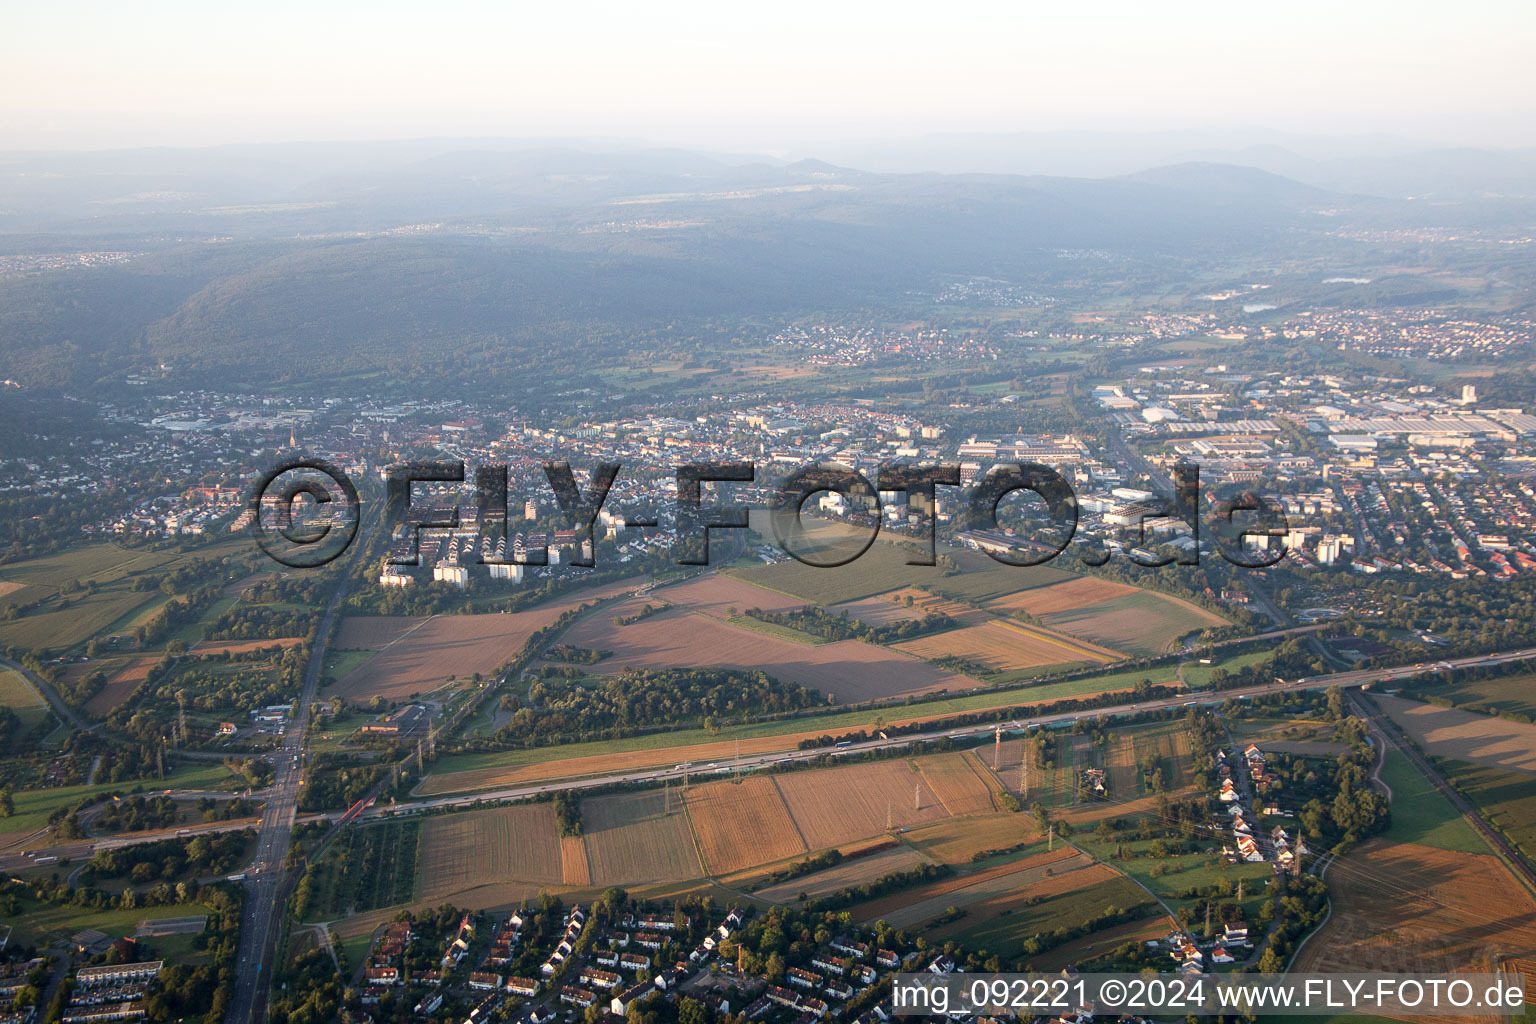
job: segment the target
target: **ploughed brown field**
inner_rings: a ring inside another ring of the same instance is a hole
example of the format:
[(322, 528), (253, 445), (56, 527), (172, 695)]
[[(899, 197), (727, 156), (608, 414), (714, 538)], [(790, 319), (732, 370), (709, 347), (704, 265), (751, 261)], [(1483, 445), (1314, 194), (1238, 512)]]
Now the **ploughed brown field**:
[(160, 655), (141, 655), (128, 661), (111, 674), (102, 690), (93, 696), (84, 706), (85, 713), (96, 718), (104, 718), (129, 698), (137, 688), (147, 677), (150, 671), (160, 660)]
[(1536, 957), (1536, 901), (1495, 857), (1373, 839), (1334, 862), (1327, 872), (1334, 910), (1327, 924), (1305, 946), (1291, 969), (1298, 971), (1425, 973), (1459, 971), (1491, 971), (1495, 956)]
[(395, 702), (442, 688), (451, 676), (462, 682), (477, 672), (487, 676), (515, 657), (533, 632), (548, 625), (570, 608), (616, 595), (634, 586), (635, 581), (623, 581), (577, 594), (527, 611), (501, 614), (443, 615), (421, 619), (405, 617), (371, 617), (343, 619), (335, 645), (339, 649), (376, 649), (380, 652), (342, 678), (325, 692), (359, 704), (377, 696)]
[(420, 855), (420, 891), (424, 900), (434, 901), (484, 885), (511, 880), (560, 885), (564, 877), (562, 852), (552, 804), (544, 803), (494, 808), (425, 818), (422, 828)]
[(1134, 591), (1132, 586), (1093, 577), (1080, 577), (1004, 596), (989, 602), (987, 606), (994, 611), (1006, 615), (1018, 610), (1036, 617), (1052, 613), (1072, 610), (1090, 605)]
[(735, 577), (716, 574), (699, 578), (680, 585), (667, 587), (654, 595), (670, 604), (706, 614), (717, 619), (730, 618), (730, 609), (734, 607), (737, 614), (744, 614), (748, 609), (756, 608), (766, 612), (783, 612), (805, 607), (807, 602), (789, 595), (757, 586)]
[(851, 640), (815, 645), (802, 644), (717, 620), (709, 615), (676, 606), (626, 626), (614, 626), (613, 618), (636, 613), (650, 601), (637, 599), (613, 605), (612, 614), (599, 614), (573, 626), (563, 640), (576, 646), (608, 650), (613, 654), (589, 669), (599, 673), (615, 673), (629, 667), (763, 669), (782, 681), (803, 685), (846, 705), (878, 698), (970, 688), (974, 682), (886, 648)]
[(1412, 737), (1418, 746), (1431, 756), (1452, 758), (1477, 764), (1536, 773), (1536, 726), (1452, 708), (1445, 708), (1380, 694), (1372, 696), (1378, 706)]
[(409, 631), (426, 623), (430, 617), (424, 616), (349, 616), (342, 619), (331, 646), (337, 649), (360, 650), (378, 650), (398, 640)]

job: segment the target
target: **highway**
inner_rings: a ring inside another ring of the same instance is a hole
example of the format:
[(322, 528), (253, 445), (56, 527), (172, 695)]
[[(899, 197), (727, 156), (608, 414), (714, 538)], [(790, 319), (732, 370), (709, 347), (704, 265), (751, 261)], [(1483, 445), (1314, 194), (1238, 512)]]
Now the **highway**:
[(275, 757), (276, 775), (267, 792), (267, 800), (258, 827), (254, 860), (247, 874), (239, 947), (236, 984), (228, 1024), (253, 1024), (264, 1021), (287, 889), (285, 861), (290, 846), (304, 772), (305, 748), (310, 706), (315, 700), (330, 636), (350, 581), (350, 570), (362, 552), (368, 549), (373, 532), (371, 527), (354, 544), (343, 571), (321, 619), (294, 715)]
[[(707, 764), (644, 769), (598, 776), (545, 781), (535, 784), (433, 798), (387, 808), (375, 807), (366, 812), (365, 817), (382, 817), (471, 804), (482, 801), (515, 800), (563, 790), (582, 790), (624, 783), (636, 783), (721, 774), (813, 759), (830, 754), (850, 755), (901, 747), (914, 741), (989, 735), (997, 726), (990, 724), (937, 729), (854, 743), (844, 747), (821, 747), (805, 750), (789, 749)], [(1128, 714), (1184, 706), (1196, 702), (1209, 703), (1276, 692), (1358, 686), (1367, 683), (1388, 682), (1433, 669), (1437, 665), (1460, 668), (1499, 664), (1536, 657), (1535, 647), (1414, 666), (1355, 670), (1206, 693), (1191, 691), (1167, 698), (1056, 713), (1004, 723), (1008, 729), (1070, 722), (1078, 718)]]
[[(0, 856), (0, 872), (22, 870), (38, 866), (38, 858), (68, 859), (77, 864), (89, 859), (96, 852), (174, 838), (242, 831), (256, 827), (249, 818), (238, 822), (194, 823), (165, 829), (123, 833), (60, 844), (34, 846)], [(339, 817), (339, 812), (302, 815), (298, 822), (327, 821)], [(179, 798), (188, 797), (188, 792), (172, 790), (169, 795)], [(40, 830), (38, 839), (46, 839), (50, 830)]]

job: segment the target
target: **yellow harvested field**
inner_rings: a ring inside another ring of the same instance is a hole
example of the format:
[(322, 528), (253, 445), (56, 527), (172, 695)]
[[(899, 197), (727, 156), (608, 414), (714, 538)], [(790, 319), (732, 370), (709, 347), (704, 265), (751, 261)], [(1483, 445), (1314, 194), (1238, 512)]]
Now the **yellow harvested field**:
[(1129, 585), (1092, 577), (1081, 577), (1003, 596), (988, 603), (989, 608), (1002, 614), (1020, 611), (1035, 617), (1056, 612), (1069, 611), (1128, 593), (1136, 589)]
[(575, 886), (586, 886), (592, 884), (592, 879), (586, 846), (582, 836), (560, 837), (561, 872), (563, 884)]
[(995, 787), (990, 772), (981, 766), (975, 752), (956, 752), (920, 759), (918, 763), (920, 772), (947, 812), (953, 816), (988, 814), (1003, 809), (994, 798)]
[(984, 664), (997, 671), (1014, 671), (1050, 665), (1089, 661), (1103, 663), (1122, 657), (1116, 652), (1045, 630), (998, 620), (989, 620), (980, 624), (928, 635), (894, 645), (898, 649), (919, 658), (962, 657)]
[(727, 781), (712, 782), (692, 788), (686, 795), (686, 806), (706, 868), (712, 874), (723, 874), (805, 853), (806, 847), (772, 778), (748, 777), (738, 783)]
[(552, 803), (542, 803), (493, 808), (426, 818), (422, 826), (420, 888), (424, 900), (435, 900), (482, 885), (512, 881), (539, 884), (560, 884), (564, 878), (562, 853)]
[(1452, 708), (1445, 708), (1396, 697), (1379, 694), (1372, 697), (1381, 709), (1427, 753), (1437, 757), (1448, 757), (1476, 764), (1528, 772), (1536, 772), (1536, 726)]
[[(847, 704), (888, 697), (970, 688), (971, 681), (890, 649), (853, 640), (809, 646), (729, 623), (680, 607), (674, 607), (616, 630), (609, 615), (596, 615), (570, 628), (564, 640), (574, 646), (608, 650), (613, 654), (588, 670), (599, 673), (616, 673), (632, 666), (651, 669), (714, 667), (765, 670), (782, 681), (802, 685)], [(641, 598), (614, 606), (613, 617), (636, 613), (648, 602)]]
[[(430, 775), (420, 783), (415, 792), (424, 796), (463, 792), (549, 780), (673, 765), (682, 762), (705, 763), (730, 759), (737, 750), (737, 741), (717, 741), (677, 747), (665, 747), (542, 761), (527, 764), (493, 767)], [(744, 739), (739, 742), (740, 754), (746, 755), (794, 749), (800, 740), (819, 737), (825, 730)]]
[(26, 584), (12, 581), (0, 580), (0, 598), (25, 588)]
[(681, 794), (675, 790), (670, 794), (671, 812), (667, 813), (668, 794), (655, 791), (597, 797), (583, 801), (581, 814), (593, 884), (604, 886), (697, 878), (704, 875)]
[(913, 772), (906, 760), (889, 760), (871, 763), (859, 763), (833, 769), (788, 773), (777, 778), (778, 789), (808, 849), (816, 851), (885, 832), (889, 824), (901, 828), (950, 816), (921, 773)]
[(949, 819), (913, 829), (903, 836), (903, 840), (933, 859), (953, 864), (969, 864), (975, 855), (987, 850), (1003, 849), (1024, 841), (1043, 837), (1028, 815), (1002, 812), (985, 816)]

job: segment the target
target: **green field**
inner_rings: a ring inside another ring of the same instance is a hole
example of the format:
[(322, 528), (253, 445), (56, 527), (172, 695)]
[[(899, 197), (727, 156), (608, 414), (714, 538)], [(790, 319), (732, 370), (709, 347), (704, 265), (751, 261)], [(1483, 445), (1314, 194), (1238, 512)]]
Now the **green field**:
[(828, 643), (828, 639), (789, 626), (768, 622), (748, 615), (739, 615), (727, 620), (733, 625), (743, 628), (749, 629), (792, 642), (813, 646)]
[(1116, 877), (1088, 888), (1076, 889), (1048, 896), (1033, 906), (1019, 907), (1009, 914), (992, 917), (969, 926), (961, 919), (962, 928), (945, 936), (971, 949), (983, 948), (1006, 957), (1017, 957), (1023, 940), (1037, 933), (1048, 933), (1057, 928), (1082, 926), (1112, 906), (1123, 909), (1153, 902), (1145, 892), (1127, 879)]
[(1475, 853), (1489, 853), (1488, 848), (1475, 831), (1446, 799), (1412, 765), (1402, 753), (1389, 749), (1381, 775), (1392, 791), (1391, 824), (1384, 837), (1395, 842), (1414, 843), (1452, 851)]
[(829, 715), (740, 726), (727, 726), (714, 733), (698, 728), (619, 739), (502, 752), (448, 755), (435, 764), (433, 775), (579, 757), (681, 746), (690, 744), (817, 731), (832, 733), (871, 728), (877, 718), (887, 721), (913, 716), (939, 716), (990, 708), (1039, 703), (1131, 687), (1146, 677), (1159, 684), (1173, 681), (1173, 667), (1164, 667), (1109, 674), (1049, 684), (963, 696), (906, 706), (861, 710)]
[[(216, 558), (250, 549), (250, 545), (234, 538), (186, 552), (125, 548), (112, 543), (93, 543), (47, 556), (0, 566), (0, 580), (23, 584), (23, 588), (0, 598), (0, 605), (44, 601), (38, 609), (21, 618), (0, 624), (0, 643), (29, 647), (71, 648), (94, 636), (125, 633), (154, 614), (168, 598), (156, 589), (133, 591), (131, 578), (147, 572), (168, 570), (196, 558)], [(63, 588), (74, 583), (97, 588), (63, 594)], [(197, 639), (201, 626), (193, 623), (188, 641)]]
[(1211, 665), (1203, 665), (1196, 663), (1186, 663), (1181, 673), (1186, 684), (1192, 688), (1202, 689), (1210, 687), (1213, 674), (1220, 669), (1233, 673), (1250, 666), (1264, 664), (1272, 660), (1274, 655), (1273, 650), (1258, 650), (1213, 659)]
[[(1273, 877), (1273, 865), (1265, 863), (1228, 864), (1217, 851), (1184, 854), (1176, 857), (1135, 856), (1122, 860), (1115, 857), (1117, 846), (1124, 846), (1128, 852), (1144, 853), (1151, 845), (1151, 841), (1103, 842), (1089, 838), (1073, 838), (1076, 844), (1140, 882), (1176, 910), (1182, 905), (1193, 907), (1197, 900), (1179, 898), (1176, 893), (1193, 888), (1211, 886), (1226, 878), (1235, 886), (1240, 880), (1243, 884), (1245, 916), (1252, 920), (1265, 898), (1262, 887), (1266, 880)], [(1161, 866), (1167, 872), (1156, 876), (1152, 868)]]
[(1156, 655), (1166, 651), (1171, 641), (1184, 634), (1213, 626), (1229, 625), (1228, 621), (1212, 613), (1150, 591), (1124, 595), (1073, 610), (1047, 614), (1041, 617), (1043, 625), (1119, 650), (1142, 655)]
[(328, 648), (324, 664), (323, 674), (331, 681), (339, 680), (374, 656), (377, 651), (357, 649), (332, 649)]
[(0, 831), (7, 833), (31, 832), (48, 824), (48, 816), (54, 808), (86, 798), (111, 793), (127, 793), (137, 789), (145, 793), (157, 793), (167, 789), (217, 789), (236, 777), (220, 763), (194, 762), (174, 770), (164, 780), (154, 779), (16, 791), (14, 795), (16, 814), (9, 818), (0, 819)]
[(1536, 865), (1536, 775), (1446, 759), (1437, 759), (1437, 764), (1452, 783), (1517, 850), (1527, 862)]
[[(210, 908), (197, 904), (185, 904), (144, 908), (90, 910), (71, 905), (60, 906), (23, 898), (21, 913), (8, 922), (14, 927), (9, 945), (20, 947), (32, 945), (44, 947), (82, 931), (97, 930), (113, 939), (133, 936), (140, 922), (210, 914)], [(178, 948), (190, 948), (190, 936), (168, 936), (146, 940), (158, 953), (163, 949), (168, 956)]]
[(29, 731), (50, 715), (47, 705), (22, 675), (14, 670), (0, 668), (0, 705), (10, 709), (18, 716), (23, 731)]
[(1459, 706), (1482, 705), (1492, 712), (1521, 714), (1536, 717), (1536, 673), (1501, 678), (1465, 681), (1424, 691), (1426, 695), (1447, 697)]
[[(850, 564), (829, 568), (815, 567), (790, 559), (771, 565), (728, 570), (748, 582), (827, 606), (911, 586), (949, 594), (963, 600), (979, 602), (1073, 578), (1075, 574), (1049, 566), (1009, 567), (977, 552), (941, 546), (938, 552), (953, 561), (959, 570), (949, 574), (940, 566), (907, 566), (912, 548), (889, 541), (894, 535), (882, 534), (870, 548)], [(862, 536), (850, 527), (807, 520), (807, 528), (812, 544), (824, 538)], [(777, 541), (761, 519), (753, 520), (759, 542), (778, 547)]]

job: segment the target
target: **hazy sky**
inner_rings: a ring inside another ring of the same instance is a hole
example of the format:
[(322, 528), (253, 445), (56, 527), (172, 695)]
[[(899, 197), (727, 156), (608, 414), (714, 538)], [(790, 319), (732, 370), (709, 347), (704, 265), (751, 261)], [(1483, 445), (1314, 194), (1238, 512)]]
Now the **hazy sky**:
[(1386, 131), (1428, 140), (1523, 145), (1536, 143), (1536, 4), (1526, 0), (1195, 2), (836, 3), (538, 3), (320, 3), (7, 1), (0, 41), (0, 148), (77, 148), (307, 139), (618, 134), (675, 143), (785, 151), (817, 140), (917, 135), (930, 132), (1056, 129), (1268, 128), (1319, 133)]

